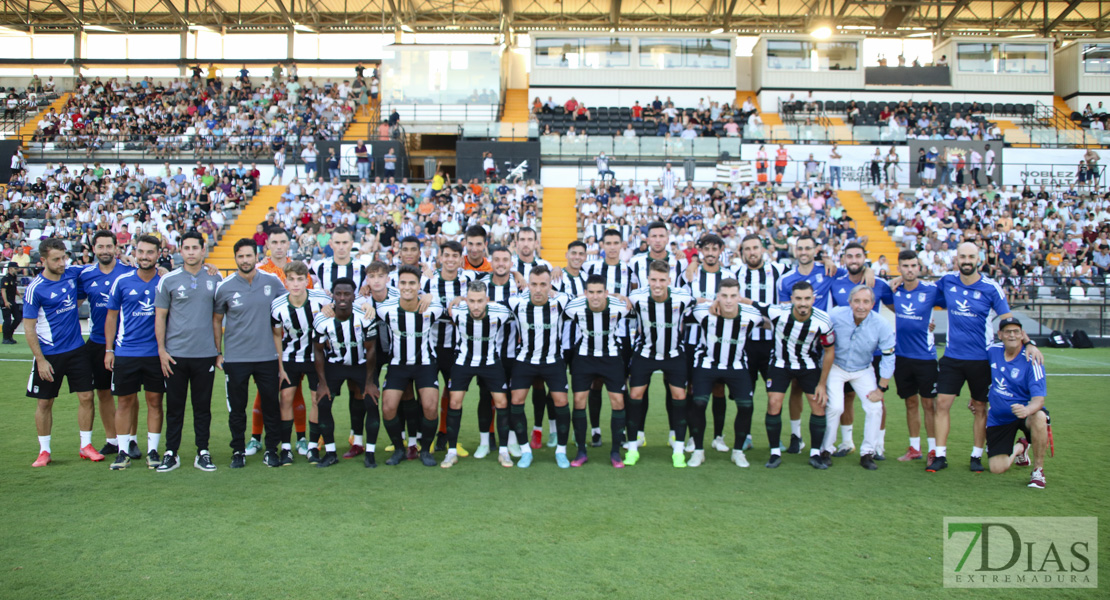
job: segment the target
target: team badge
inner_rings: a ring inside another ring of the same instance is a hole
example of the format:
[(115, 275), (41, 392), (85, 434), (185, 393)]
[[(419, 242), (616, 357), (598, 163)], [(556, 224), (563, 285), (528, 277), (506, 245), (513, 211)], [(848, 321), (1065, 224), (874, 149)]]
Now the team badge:
[(824, 276), (823, 274), (819, 273), (817, 273), (815, 279), (817, 283), (819, 283), (823, 282)]
[(209, 279), (206, 283), (207, 285), (207, 289), (211, 292), (214, 288), (214, 282), (210, 280)]
[(263, 287), (264, 293), (264, 295), (269, 296), (271, 295), (272, 288), (270, 285), (266, 285)]
[(926, 298), (926, 294), (924, 292), (920, 292), (918, 295), (918, 301), (921, 302), (925, 302)]
[(1018, 378), (1019, 374), (1019, 369), (1015, 367), (1011, 369), (1011, 378), (1016, 379)]
[(973, 296), (976, 300), (977, 299), (981, 298), (981, 294), (979, 291), (975, 291), (973, 294)]

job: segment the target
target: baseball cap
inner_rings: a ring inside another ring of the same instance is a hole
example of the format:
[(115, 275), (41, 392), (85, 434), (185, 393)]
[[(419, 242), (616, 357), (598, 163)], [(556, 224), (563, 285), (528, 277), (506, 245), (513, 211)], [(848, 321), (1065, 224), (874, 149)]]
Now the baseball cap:
[(1013, 317), (1007, 317), (1009, 318), (1002, 319), (999, 324), (999, 331), (1009, 326), (1014, 325), (1018, 327), (1023, 329), (1021, 322), (1017, 318)]
[(17, 263), (13, 261), (14, 262), (8, 262), (6, 265), (7, 268), (18, 268), (18, 264)]

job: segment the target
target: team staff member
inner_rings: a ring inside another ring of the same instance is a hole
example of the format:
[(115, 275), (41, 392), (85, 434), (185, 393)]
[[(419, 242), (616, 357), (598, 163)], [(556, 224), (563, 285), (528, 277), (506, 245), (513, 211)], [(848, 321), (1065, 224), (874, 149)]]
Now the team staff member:
[(155, 330), (161, 367), (166, 383), (166, 451), (176, 459), (173, 463), (160, 465), (157, 471), (165, 472), (175, 469), (180, 461), (179, 451), (184, 423), (187, 396), (191, 401), (196, 452), (194, 468), (207, 472), (216, 470), (209, 451), (211, 416), (211, 399), (220, 332), (219, 327), (210, 328), (203, 325), (213, 321), (215, 291), (222, 278), (205, 271), (203, 263), (208, 251), (203, 237), (199, 232), (191, 231), (182, 235), (179, 246), (184, 265), (161, 278), (155, 298)]
[[(158, 357), (158, 347), (154, 324), (155, 318), (155, 299), (160, 278), (157, 273), (157, 260), (161, 251), (161, 240), (149, 235), (142, 235), (136, 240), (134, 254), (139, 269), (118, 277), (111, 286), (108, 296), (104, 333), (106, 340), (105, 347), (104, 368), (112, 373), (112, 393), (116, 396), (118, 404), (115, 414), (117, 431), (129, 428), (139, 410), (137, 396), (140, 388), (144, 390), (147, 409), (148, 443), (146, 457), (148, 469), (157, 469), (162, 463), (158, 451), (161, 434), (165, 383)], [(126, 448), (121, 447), (110, 469), (119, 470), (130, 466), (131, 458)], [(169, 465), (175, 461), (171, 453)]]
[(278, 451), (281, 426), (278, 381), (280, 366), (278, 345), (258, 342), (273, 339), (270, 311), (272, 301), (286, 291), (277, 277), (257, 270), (257, 249), (252, 239), (244, 238), (235, 243), (234, 250), (237, 270), (222, 281), (216, 288), (213, 324), (218, 346), (222, 343), (224, 350), (217, 357), (216, 366), (225, 371), (232, 454), (231, 468), (246, 467), (244, 440), (249, 383), (252, 377), (262, 399), (266, 450), (263, 463), (270, 467), (280, 466)]
[[(875, 290), (861, 283), (849, 292), (849, 306), (839, 306), (832, 309), (829, 314), (836, 334), (834, 362), (828, 377), (828, 403), (825, 409), (826, 427), (821, 455), (827, 466), (831, 464), (830, 455), (835, 448), (836, 427), (845, 408), (845, 388), (848, 383), (861, 398), (865, 413), (864, 438), (861, 448), (860, 464), (867, 470), (876, 470), (875, 455), (881, 448), (881, 422), (883, 411), (883, 397), (894, 370), (895, 335), (893, 330), (883, 317), (872, 310), (875, 303)], [(880, 352), (879, 380), (876, 388), (872, 361), (875, 350)]]
[[(1024, 333), (1020, 321), (1013, 317), (1000, 321), (999, 333), (1002, 343), (988, 347), (988, 354), (992, 367), (993, 382), (989, 394), (990, 407), (987, 421), (987, 442), (989, 466), (992, 473), (1003, 473), (1013, 465), (1028, 465), (1027, 451), (1031, 440), (1034, 452), (1034, 467), (1028, 488), (1045, 489), (1046, 483), (1043, 468), (1048, 441), (1047, 416), (1044, 407), (1047, 390), (1044, 367), (1028, 358), (1024, 350)], [(1019, 429), (1026, 434), (1014, 444), (1014, 439)]]
[(22, 315), (18, 302), (18, 293), (19, 277), (17, 269), (18, 265), (13, 262), (9, 262), (4, 276), (0, 281), (0, 297), (3, 303), (3, 344), (8, 345), (17, 343), (14, 339), (14, 331), (22, 319)]
[(83, 266), (65, 267), (67, 255), (64, 243), (55, 237), (40, 242), (39, 249), (43, 271), (33, 279), (24, 292), (23, 315), (27, 344), (34, 358), (26, 395), (37, 400), (35, 419), (40, 452), (32, 467), (43, 467), (52, 462), (51, 453), (52, 408), (63, 378), (67, 380), (71, 393), (76, 393), (79, 401), (78, 420), (80, 439), (79, 458), (100, 461), (104, 458), (91, 444), (94, 414), (92, 373), (84, 346), (78, 316), (78, 296), (76, 280)]
[(934, 403), (936, 395), (937, 369), (936, 347), (932, 330), (932, 311), (934, 306), (944, 306), (943, 296), (935, 283), (919, 279), (921, 268), (917, 253), (912, 250), (902, 250), (898, 257), (899, 272), (903, 283), (894, 293), (894, 306), (896, 333), (894, 380), (897, 394), (905, 403), (910, 444), (905, 454), (897, 460), (904, 462), (922, 458), (920, 433), (922, 422), (919, 405), (924, 413), (924, 423), (928, 445), (927, 463), (931, 463), (935, 454), (936, 440), (934, 436)]

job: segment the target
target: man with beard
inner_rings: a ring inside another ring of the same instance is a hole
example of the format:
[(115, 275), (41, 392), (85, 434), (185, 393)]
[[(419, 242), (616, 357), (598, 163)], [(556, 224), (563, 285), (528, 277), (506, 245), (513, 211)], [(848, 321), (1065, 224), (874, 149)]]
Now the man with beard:
[[(534, 417), (533, 426), (529, 443), (532, 449), (539, 449), (542, 444), (543, 429), (542, 425), (546, 410), (549, 423), (549, 436), (552, 442), (557, 434), (556, 429), (555, 408), (550, 395), (545, 389), (541, 381), (537, 380), (532, 393), (532, 401)], [(527, 280), (533, 267), (541, 264), (547, 266), (549, 270), (553, 270), (552, 265), (548, 262), (536, 256), (537, 235), (535, 230), (530, 227), (520, 229), (517, 238), (517, 255), (512, 258), (512, 269), (514, 273), (519, 273), (522, 279), (517, 283), (520, 284)], [(515, 431), (511, 432), (510, 449), (515, 438)], [(491, 265), (494, 258), (491, 252)]]
[[(520, 273), (512, 270), (513, 257), (509, 249), (503, 246), (495, 246), (490, 254), (491, 271), (478, 277), (477, 281), (485, 284), (489, 301), (508, 307), (510, 300), (518, 294), (524, 280)], [(479, 385), (478, 425), (480, 437), (479, 447), (474, 454), (474, 458), (483, 458), (490, 453), (490, 435), (493, 425), (495, 411), (491, 390), (487, 387), (482, 378), (478, 378)], [(501, 328), (502, 339), (500, 345), (499, 353), (506, 383), (511, 380), (511, 366), (515, 359), (519, 332), (515, 320), (511, 320)], [(519, 454), (519, 444), (516, 439), (515, 431), (509, 429), (507, 434), (510, 450)], [(555, 441), (555, 425), (552, 419), (551, 442)], [(537, 384), (542, 395), (543, 389), (542, 384)], [(501, 440), (502, 445), (506, 445), (505, 440)]]
[[(438, 371), (443, 378), (444, 386), (441, 399), (441, 414), (439, 424), (439, 435), (436, 441), (435, 451), (446, 451), (446, 424), (449, 405), (449, 385), (454, 358), (455, 332), (447, 308), (455, 298), (465, 296), (467, 283), (475, 277), (474, 273), (462, 270), (463, 248), (458, 242), (447, 242), (440, 247), (439, 269), (429, 277), (424, 277), (421, 286), (423, 293), (431, 295), (443, 309), (442, 313), (431, 333)], [(461, 452), (464, 457), (469, 453)]]
[[(584, 273), (587, 279), (595, 274), (602, 277), (605, 289), (624, 296), (631, 293), (633, 276), (630, 267), (622, 262), (620, 256), (624, 237), (618, 229), (607, 229), (602, 233), (601, 245), (604, 255), (602, 259), (593, 260), (585, 264)], [(600, 424), (600, 414), (602, 406), (602, 393), (600, 384), (595, 384), (587, 394), (591, 429), (591, 446), (598, 447), (602, 444)], [(638, 440), (642, 445), (643, 440)]]
[(934, 306), (944, 306), (943, 296), (934, 282), (920, 280), (921, 265), (916, 252), (912, 250), (902, 250), (898, 257), (898, 267), (902, 283), (894, 294), (894, 306), (896, 333), (894, 380), (897, 394), (905, 403), (910, 444), (905, 455), (897, 460), (904, 462), (922, 458), (920, 432), (922, 423), (918, 408), (919, 403), (924, 411), (924, 422), (928, 444), (927, 465), (935, 458), (934, 413), (938, 370), (934, 337), (931, 328), (933, 322), (932, 313)]

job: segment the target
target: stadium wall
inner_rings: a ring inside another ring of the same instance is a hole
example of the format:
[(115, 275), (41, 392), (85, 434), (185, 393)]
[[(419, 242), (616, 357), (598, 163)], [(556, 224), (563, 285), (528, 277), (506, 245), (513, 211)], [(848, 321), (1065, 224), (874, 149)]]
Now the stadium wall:
[[(989, 93), (969, 91), (953, 91), (949, 88), (910, 88), (874, 90), (870, 89), (854, 89), (788, 88), (770, 89), (765, 87), (758, 90), (760, 106), (764, 112), (777, 112), (780, 100), (787, 100), (793, 93), (796, 100), (804, 99), (809, 91), (813, 90), (815, 99), (825, 101), (829, 100), (866, 102), (870, 101), (883, 102), (915, 101), (954, 102), (1031, 103), (1041, 102), (1051, 106), (1053, 102), (1053, 96), (1051, 91), (1043, 93)], [(1020, 90), (1025, 88), (1014, 88)]]
[(642, 105), (650, 104), (656, 96), (665, 101), (669, 97), (677, 107), (695, 107), (702, 98), (707, 102), (714, 101), (731, 104), (735, 102), (736, 87), (702, 87), (686, 89), (668, 87), (634, 86), (620, 87), (598, 87), (538, 86), (533, 82), (529, 89), (529, 103), (537, 96), (545, 103), (549, 96), (561, 106), (572, 97), (583, 103), (588, 107), (631, 107), (637, 100)]

